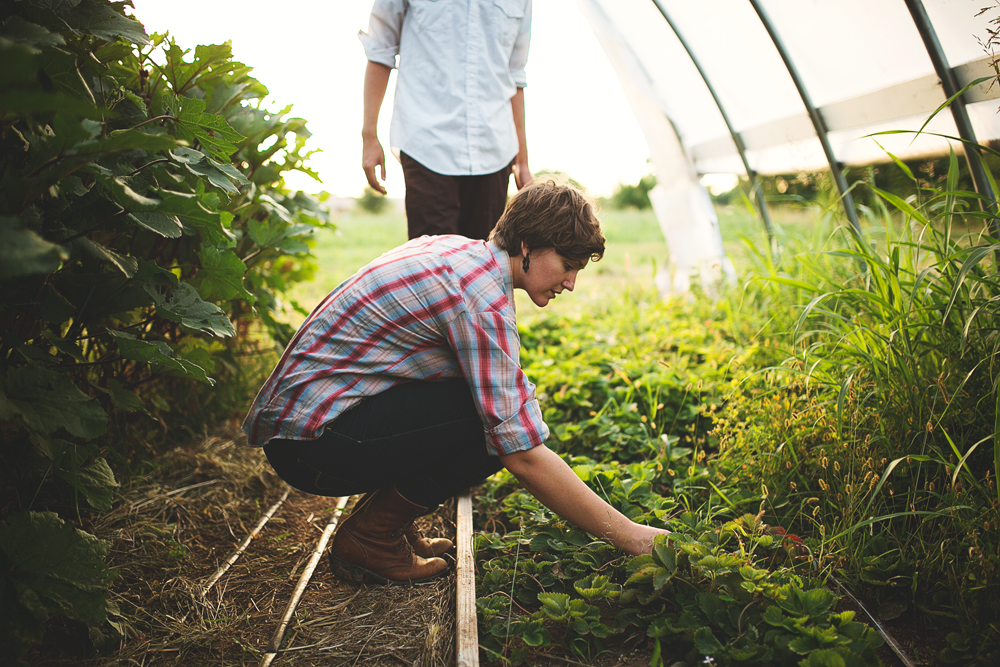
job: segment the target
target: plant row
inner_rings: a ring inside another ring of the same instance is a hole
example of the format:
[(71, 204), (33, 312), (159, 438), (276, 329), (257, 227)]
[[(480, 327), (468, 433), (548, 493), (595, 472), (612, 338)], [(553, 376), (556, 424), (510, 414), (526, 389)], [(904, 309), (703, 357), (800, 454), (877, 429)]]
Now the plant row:
[(653, 463), (618, 465), (579, 463), (574, 470), (598, 493), (633, 520), (666, 526), (673, 532), (669, 539), (658, 538), (651, 555), (629, 558), (551, 515), (522, 490), (504, 497), (501, 516), (493, 519), (517, 529), (477, 536), (476, 547), (481, 570), (478, 583), (481, 644), (491, 657), (515, 664), (530, 664), (558, 645), (586, 665), (637, 635), (652, 638), (652, 664), (700, 664), (707, 655), (716, 664), (807, 665), (877, 665), (876, 648), (883, 642), (874, 630), (853, 620), (854, 612), (834, 612), (836, 597), (820, 581), (794, 574), (792, 562), (806, 554), (800, 540), (762, 523), (759, 515), (747, 514), (725, 521), (720, 514), (690, 509), (690, 497), (672, 493), (670, 500), (654, 492), (666, 475)]
[(106, 599), (105, 544), (85, 531), (93, 515), (110, 508), (119, 478), (138, 472), (157, 444), (171, 437), (166, 423), (198, 430), (245, 399), (245, 376), (258, 362), (250, 326), (258, 321), (269, 338), (281, 342), (292, 333), (278, 314), (295, 305), (282, 302), (285, 289), (315, 270), (308, 255), (313, 230), (331, 224), (320, 201), (286, 189), (282, 176), (289, 171), (308, 172), (305, 121), (262, 106), (268, 90), (232, 54), (230, 44), (183, 49), (165, 35), (148, 35), (122, 4), (106, 0), (0, 1), (0, 446), (2, 450), (0, 522), (0, 649), (17, 659), (42, 637), (45, 621), (57, 613), (90, 628), (94, 637), (114, 635), (115, 606)]
[[(667, 568), (666, 543), (649, 559), (630, 560), (589, 539), (511, 491), (502, 477), (486, 486), (478, 567), (490, 590), (480, 599), (480, 619), (492, 657), (518, 662), (555, 650), (585, 661), (639, 633), (654, 647), (654, 660), (725, 663), (864, 664), (876, 642), (866, 631), (841, 631), (833, 603), (837, 580), (855, 591), (881, 619), (949, 633), (938, 658), (962, 664), (992, 664), (1000, 650), (1000, 521), (998, 412), (1000, 292), (990, 201), (960, 189), (958, 159), (953, 153), (948, 171), (930, 184), (896, 163), (917, 193), (904, 198), (872, 186), (873, 207), (862, 209), (863, 232), (839, 225), (832, 211), (817, 210), (812, 231), (798, 237), (779, 230), (780, 249), (772, 256), (758, 240), (747, 239), (752, 264), (743, 267), (739, 286), (666, 303), (633, 290), (584, 316), (544, 316), (522, 329), (523, 367), (536, 384), (553, 435), (549, 444), (575, 463), (581, 476), (628, 514), (676, 533), (669, 545), (679, 569)], [(817, 641), (811, 644), (775, 620), (802, 596), (828, 597), (832, 605), (799, 630)], [(740, 579), (746, 566), (767, 573), (760, 580), (775, 585), (752, 591), (757, 579)], [(666, 602), (650, 594), (649, 583), (673, 581)], [(594, 602), (584, 593), (596, 587), (613, 592)], [(724, 555), (726, 578), (713, 569)]]

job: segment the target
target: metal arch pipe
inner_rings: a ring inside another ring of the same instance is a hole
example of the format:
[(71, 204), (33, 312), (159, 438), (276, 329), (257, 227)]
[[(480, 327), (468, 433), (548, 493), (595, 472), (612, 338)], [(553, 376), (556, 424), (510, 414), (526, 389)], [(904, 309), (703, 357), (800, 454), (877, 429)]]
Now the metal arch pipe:
[(829, 142), (828, 131), (821, 115), (813, 103), (802, 79), (784, 44), (759, 0), (749, 0), (758, 15), (788, 71), (807, 111), (828, 162), (833, 177), (841, 198), (847, 216), (859, 238), (861, 231), (852, 197), (840, 164)]
[[(960, 138), (964, 140), (963, 149), (977, 192), (988, 200), (986, 210), (993, 215), (990, 225), (994, 238), (1000, 238), (1000, 224), (996, 218), (997, 208), (996, 198), (978, 149), (978, 144), (965, 103), (960, 96), (951, 102), (950, 109)], [(956, 95), (960, 90), (954, 71), (950, 66), (932, 23), (921, 0), (904, 0), (932, 62), (943, 89), (945, 97), (949, 99)]]
[(767, 237), (771, 252), (773, 257), (776, 249), (773, 227), (761, 185), (756, 171), (751, 168), (746, 152), (745, 145), (739, 132), (735, 130), (726, 111), (711, 82), (698, 59), (678, 28), (671, 18), (660, 0), (652, 0), (675, 35), (693, 63), (716, 104), (736, 147), (755, 192), (758, 208)]

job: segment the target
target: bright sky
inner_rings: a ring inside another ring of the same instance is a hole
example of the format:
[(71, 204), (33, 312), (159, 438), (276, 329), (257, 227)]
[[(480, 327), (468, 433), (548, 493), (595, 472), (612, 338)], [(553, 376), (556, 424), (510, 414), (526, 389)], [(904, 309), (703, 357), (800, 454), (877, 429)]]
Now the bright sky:
[[(324, 151), (313, 156), (312, 165), (324, 181), (322, 186), (307, 178), (289, 180), (290, 187), (312, 191), (326, 190), (340, 196), (359, 196), (366, 182), (360, 166), (363, 76), (367, 60), (356, 34), (367, 26), (371, 3), (348, 0), (286, 0), (280, 3), (258, 0), (134, 0), (135, 14), (149, 33), (169, 31), (182, 48), (232, 41), (235, 58), (254, 68), (253, 75), (270, 89), (266, 106), (274, 111), (293, 103), (292, 115), (305, 118), (313, 135), (308, 146)], [(587, 187), (592, 195), (609, 196), (619, 182), (634, 183), (650, 171), (648, 147), (610, 64), (574, 0), (536, 0), (533, 5), (532, 39), (527, 67), (526, 120), (530, 166), (534, 172), (544, 169), (563, 171)], [(404, 190), (401, 167), (387, 149), (394, 75), (380, 116), (379, 135), (387, 155), (387, 189), (390, 197), (402, 197)]]

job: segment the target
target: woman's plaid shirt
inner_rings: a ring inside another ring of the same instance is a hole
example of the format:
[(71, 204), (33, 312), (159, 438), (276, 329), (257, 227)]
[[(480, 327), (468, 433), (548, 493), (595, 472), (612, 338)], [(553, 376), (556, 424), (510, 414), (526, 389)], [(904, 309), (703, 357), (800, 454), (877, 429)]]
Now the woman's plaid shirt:
[(251, 446), (263, 446), (273, 438), (308, 440), (318, 438), (325, 425), (363, 399), (408, 381), (465, 378), (471, 389), (484, 427), (487, 450), (496, 455), (529, 449), (545, 441), (549, 434), (531, 383), (519, 367), (520, 344), (515, 321), (512, 278), (507, 253), (491, 243), (450, 235), (417, 238), (379, 257), (330, 293), (307, 318), (256, 398), (242, 427)]

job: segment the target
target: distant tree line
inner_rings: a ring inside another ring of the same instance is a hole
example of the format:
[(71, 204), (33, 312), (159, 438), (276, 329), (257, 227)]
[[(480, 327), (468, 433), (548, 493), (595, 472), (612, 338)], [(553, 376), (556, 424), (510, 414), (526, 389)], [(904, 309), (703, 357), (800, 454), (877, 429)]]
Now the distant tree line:
[[(901, 161), (909, 168), (916, 180), (912, 179), (892, 162), (850, 167), (844, 170), (849, 184), (857, 183), (851, 194), (857, 204), (872, 205), (876, 197), (869, 186), (892, 192), (904, 198), (917, 194), (916, 190), (943, 186), (949, 169), (949, 156), (945, 156)], [(800, 172), (770, 175), (763, 175), (759, 177), (766, 201), (777, 204), (815, 201), (832, 187), (828, 170), (812, 172)], [(750, 191), (748, 180), (741, 176), (737, 185), (729, 191), (711, 194), (713, 202), (720, 205), (737, 204), (742, 198), (742, 194)], [(958, 190), (974, 191), (974, 185), (965, 160), (960, 158)], [(985, 152), (982, 156), (987, 168), (994, 174), (1000, 170), (1000, 159)], [(996, 151), (1000, 147), (1000, 141), (991, 141), (988, 145)]]

